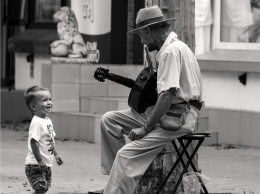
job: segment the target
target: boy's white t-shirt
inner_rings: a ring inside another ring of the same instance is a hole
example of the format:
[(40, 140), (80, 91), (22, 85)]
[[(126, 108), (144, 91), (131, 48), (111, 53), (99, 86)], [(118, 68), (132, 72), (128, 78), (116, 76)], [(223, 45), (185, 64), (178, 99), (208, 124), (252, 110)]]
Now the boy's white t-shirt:
[(53, 149), (54, 151), (55, 142), (54, 138), (56, 134), (55, 133), (53, 129), (53, 125), (51, 120), (47, 117), (45, 118), (41, 118), (37, 116), (33, 116), (29, 129), (28, 146), (28, 152), (27, 156), (25, 160), (25, 165), (32, 164), (38, 164), (38, 163), (32, 151), (31, 144), (30, 142), (32, 138), (36, 140), (38, 142), (39, 146), (40, 153), (42, 157), (44, 163), (48, 166), (53, 166), (53, 160), (54, 156)]

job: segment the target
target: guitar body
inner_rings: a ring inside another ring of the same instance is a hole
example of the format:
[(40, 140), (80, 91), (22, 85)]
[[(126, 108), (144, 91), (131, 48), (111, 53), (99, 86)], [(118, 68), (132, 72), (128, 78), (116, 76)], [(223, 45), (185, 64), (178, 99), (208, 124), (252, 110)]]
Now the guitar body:
[(109, 71), (110, 70), (100, 67), (95, 71), (94, 76), (98, 81), (103, 82), (107, 79), (123, 85), (132, 89), (128, 98), (128, 106), (134, 109), (138, 112), (143, 113), (148, 107), (153, 105), (156, 103), (157, 99), (157, 93), (156, 89), (157, 83), (157, 79), (155, 73), (151, 74), (150, 72), (150, 68), (146, 68), (142, 70), (135, 81), (126, 77), (125, 77), (111, 73), (109, 73)]
[(138, 112), (142, 113), (150, 106), (155, 105), (155, 104), (157, 100), (157, 93), (156, 88), (157, 84), (157, 80), (155, 76), (151, 75), (150, 70), (148, 67), (141, 71), (136, 80), (136, 84), (137, 82), (141, 87), (143, 89), (139, 90), (132, 89), (128, 98), (128, 106), (134, 109)]

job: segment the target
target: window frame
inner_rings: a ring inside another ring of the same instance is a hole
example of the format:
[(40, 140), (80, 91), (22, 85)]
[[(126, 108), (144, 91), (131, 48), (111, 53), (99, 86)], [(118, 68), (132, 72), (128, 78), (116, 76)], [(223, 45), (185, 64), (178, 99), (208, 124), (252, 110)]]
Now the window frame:
[(251, 43), (233, 42), (221, 42), (220, 39), (220, 33), (221, 25), (220, 27), (221, 19), (221, 1), (223, 0), (214, 0), (213, 7), (213, 20), (212, 39), (212, 49), (219, 49), (238, 50), (260, 50), (260, 43)]

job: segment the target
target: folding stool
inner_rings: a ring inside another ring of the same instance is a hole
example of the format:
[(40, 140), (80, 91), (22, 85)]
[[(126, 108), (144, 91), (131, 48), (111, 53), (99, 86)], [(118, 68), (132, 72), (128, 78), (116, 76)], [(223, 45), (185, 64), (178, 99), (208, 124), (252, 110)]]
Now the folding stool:
[[(206, 137), (210, 137), (210, 134), (208, 133), (192, 133), (194, 134), (186, 135), (185, 135), (177, 139), (182, 149), (181, 154), (175, 142), (175, 140), (172, 141), (173, 146), (178, 156), (178, 158), (169, 172), (159, 187), (156, 193), (157, 194), (159, 194), (161, 190), (174, 170), (178, 164), (180, 162), (181, 162), (183, 166), (183, 170), (178, 180), (175, 185), (174, 189), (172, 193), (175, 194), (182, 180), (183, 176), (185, 172), (188, 172), (188, 168), (190, 164), (194, 172), (198, 172), (192, 160)], [(190, 155), (189, 154), (187, 150), (188, 147), (192, 141), (197, 140), (197, 143), (194, 149)], [(208, 192), (202, 180), (201, 180), (199, 176), (198, 179), (202, 187), (205, 194), (208, 194)], [(188, 160), (185, 165), (185, 163), (183, 159), (183, 156), (184, 152)], [(187, 140), (185, 144), (184, 145), (184, 140)]]

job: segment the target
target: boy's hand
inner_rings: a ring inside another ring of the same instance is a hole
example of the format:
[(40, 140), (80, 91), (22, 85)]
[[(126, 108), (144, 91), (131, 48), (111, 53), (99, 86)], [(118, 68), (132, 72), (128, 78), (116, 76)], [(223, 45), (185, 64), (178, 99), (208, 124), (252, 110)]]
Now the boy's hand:
[(63, 160), (57, 155), (55, 155), (55, 158), (58, 165), (62, 165), (63, 164)]

